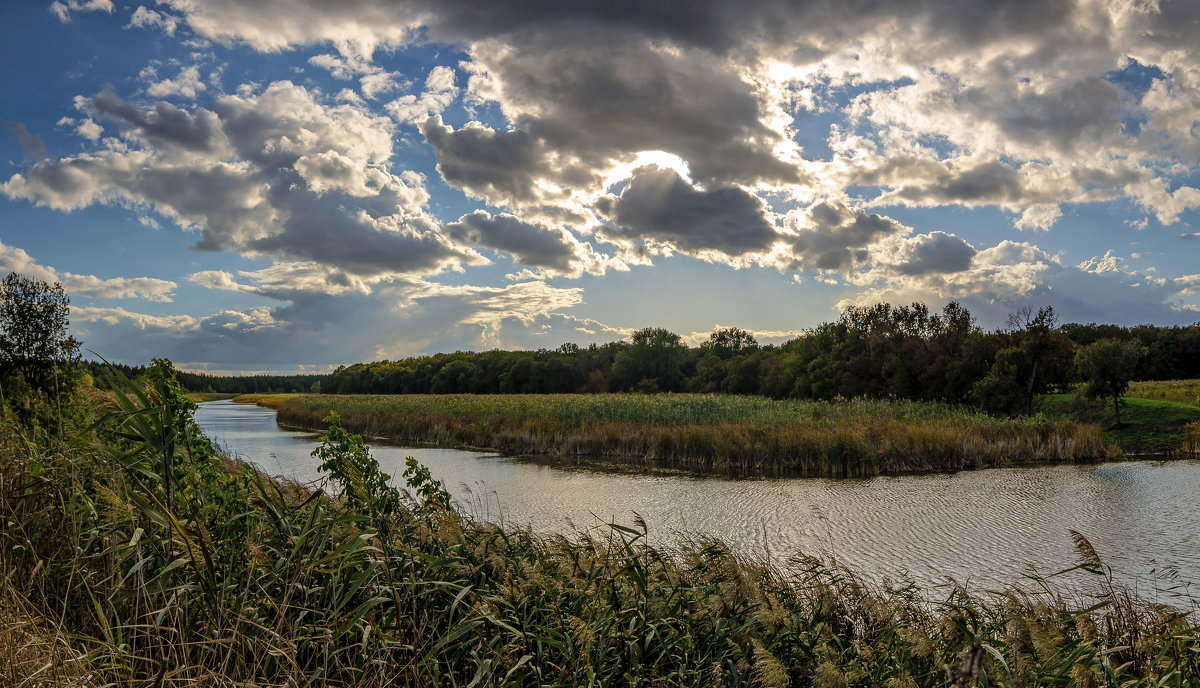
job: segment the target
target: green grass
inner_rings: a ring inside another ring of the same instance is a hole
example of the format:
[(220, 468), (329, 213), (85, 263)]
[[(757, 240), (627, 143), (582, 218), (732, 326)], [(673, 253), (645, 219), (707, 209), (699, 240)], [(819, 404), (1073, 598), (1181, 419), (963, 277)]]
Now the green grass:
[(1075, 421), (1094, 424), (1104, 428), (1104, 438), (1121, 446), (1128, 453), (1158, 453), (1179, 451), (1191, 432), (1195, 433), (1195, 424), (1200, 423), (1200, 407), (1180, 403), (1126, 396), (1121, 413), (1122, 427), (1115, 427), (1115, 417), (1111, 401), (1079, 399), (1070, 393), (1040, 396), (1037, 409), (1052, 417), (1070, 418)]
[(1200, 380), (1194, 379), (1192, 380), (1179, 380), (1134, 382), (1130, 384), (1129, 396), (1146, 399), (1165, 401), (1170, 401), (1191, 406), (1200, 407)]
[(238, 398), (278, 409), (280, 423), (314, 429), (330, 411), (336, 411), (352, 431), (402, 442), (421, 442), (489, 448), (511, 455), (534, 455), (576, 460), (619, 460), (647, 466), (732, 474), (847, 477), (925, 471), (944, 471), (1035, 462), (1092, 461), (1114, 455), (1094, 426), (1046, 419), (1004, 420), (942, 404), (901, 401), (855, 400), (833, 402), (781, 401), (745, 396), (701, 394), (554, 395), (248, 395)]

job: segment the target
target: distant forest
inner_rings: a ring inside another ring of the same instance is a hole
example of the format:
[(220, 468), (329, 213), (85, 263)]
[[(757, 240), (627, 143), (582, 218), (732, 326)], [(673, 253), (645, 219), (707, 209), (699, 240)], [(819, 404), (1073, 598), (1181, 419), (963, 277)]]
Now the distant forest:
[(627, 341), (580, 347), (569, 343), (552, 350), (459, 352), (343, 366), (328, 375), (220, 377), (180, 372), (179, 380), (188, 390), (208, 392), (312, 392), (356, 394), (667, 392), (714, 392), (761, 395), (774, 398), (831, 399), (841, 397), (899, 398), (965, 404), (996, 413), (1015, 413), (1028, 408), (1032, 395), (1069, 389), (1078, 379), (1077, 353), (1092, 344), (1120, 342), (1130, 360), (1133, 380), (1200, 378), (1200, 323), (1184, 327), (1059, 324), (1052, 308), (1024, 309), (1010, 315), (1007, 327), (985, 333), (966, 308), (953, 301), (936, 314), (923, 305), (850, 307), (836, 321), (825, 323), (782, 345), (760, 345), (751, 333), (735, 328), (717, 329), (700, 347), (687, 347), (678, 335), (657, 327), (640, 330)]

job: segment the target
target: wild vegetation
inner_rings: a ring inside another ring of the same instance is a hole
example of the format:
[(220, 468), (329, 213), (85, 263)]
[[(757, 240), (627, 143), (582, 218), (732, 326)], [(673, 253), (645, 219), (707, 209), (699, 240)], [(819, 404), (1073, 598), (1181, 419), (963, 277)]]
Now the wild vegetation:
[[(1195, 600), (1181, 595), (1163, 606), (1116, 587), (1087, 539), (1077, 534), (1078, 569), (1092, 573), (1094, 589), (1062, 590), (1053, 576), (978, 596), (955, 586), (936, 599), (907, 585), (875, 586), (828, 562), (795, 555), (783, 569), (735, 558), (723, 544), (701, 538), (670, 552), (646, 546), (644, 524), (611, 524), (604, 530), (545, 537), (472, 521), (452, 509), (446, 489), (411, 459), (398, 490), (367, 449), (332, 413), (314, 456), (331, 478), (325, 486), (305, 486), (266, 477), (250, 466), (216, 455), (191, 420), (195, 404), (184, 392), (169, 361), (156, 359), (138, 381), (110, 368), (109, 394), (98, 393), (70, 360), (57, 359), (55, 375), (19, 375), (26, 386), (6, 385), (0, 419), (0, 686), (616, 686), (1191, 686), (1200, 681), (1200, 628), (1194, 620)], [(710, 417), (754, 416), (766, 422), (778, 410), (713, 406)], [(657, 411), (663, 423), (686, 421), (687, 404)], [(944, 426), (955, 426), (955, 411), (944, 410)]]
[(1117, 453), (1104, 442), (1098, 426), (1037, 418), (1018, 420), (1000, 419), (950, 406), (925, 402), (858, 400), (835, 402), (796, 401), (727, 395), (564, 394), (558, 395), (253, 395), (236, 398), (276, 408), (281, 423), (314, 429), (333, 410), (351, 430), (397, 441), (417, 441), (491, 448), (512, 455), (548, 455), (555, 458), (608, 458), (645, 465), (732, 474), (848, 477), (919, 471), (939, 471), (1034, 462), (1090, 462)]
[(38, 435), (6, 409), (0, 431), (4, 460), (0, 467), (0, 609), (0, 685), (521, 686), (990, 686), (994, 685), (1189, 686), (1200, 680), (1200, 629), (1190, 614), (1195, 601), (1178, 597), (1172, 606), (1152, 604), (1114, 586), (1087, 540), (1077, 535), (1080, 568), (1093, 572), (1094, 589), (1064, 591), (1051, 578), (981, 596), (956, 587), (936, 599), (907, 586), (873, 586), (835, 565), (796, 555), (783, 570), (737, 558), (721, 543), (701, 539), (671, 552), (647, 547), (642, 524), (612, 524), (605, 530), (546, 537), (471, 521), (451, 509), (445, 489), (411, 459), (400, 491), (380, 472), (367, 447), (332, 415), (314, 458), (322, 461), (331, 483), (319, 490), (267, 478), (249, 467), (214, 455), (191, 421), (191, 405), (165, 360), (153, 364), (144, 389), (128, 381), (99, 423), (68, 426), (61, 438)]

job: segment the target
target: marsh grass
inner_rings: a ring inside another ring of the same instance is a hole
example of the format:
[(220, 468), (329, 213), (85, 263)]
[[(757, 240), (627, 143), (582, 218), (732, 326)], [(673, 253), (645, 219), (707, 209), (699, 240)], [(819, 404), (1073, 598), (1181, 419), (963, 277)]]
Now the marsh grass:
[(1044, 686), (1191, 686), (1200, 680), (1200, 640), (1189, 597), (1170, 607), (1151, 604), (1115, 587), (1086, 538), (1076, 537), (1080, 570), (1097, 582), (1098, 593), (1075, 596), (1056, 588), (1055, 577), (1035, 578), (1026, 586), (977, 596), (957, 587), (935, 602), (910, 586), (875, 586), (828, 562), (795, 555), (784, 569), (737, 557), (722, 543), (700, 537), (671, 552), (646, 546), (644, 522), (546, 537), (472, 521), (448, 507), (447, 492), (414, 461), (409, 461), (404, 492), (390, 486), (364, 444), (331, 419), (320, 454), (341, 496), (267, 479), (251, 467), (205, 453), (191, 440), (194, 429), (168, 384), (155, 393), (120, 399), (120, 409), (90, 432), (56, 445), (39, 444), (12, 422), (0, 423), (0, 520), (0, 617), (4, 622), (0, 686), (72, 685), (137, 686)]
[(1095, 426), (1066, 421), (998, 419), (946, 405), (906, 401), (853, 400), (832, 402), (780, 401), (748, 396), (695, 394), (599, 394), (587, 395), (248, 395), (237, 398), (275, 408), (281, 423), (315, 429), (330, 411), (336, 411), (352, 431), (396, 441), (415, 441), (489, 448), (512, 455), (600, 458), (655, 466), (737, 475), (854, 477), (911, 472), (955, 470), (1039, 462), (1090, 462), (1116, 454)]

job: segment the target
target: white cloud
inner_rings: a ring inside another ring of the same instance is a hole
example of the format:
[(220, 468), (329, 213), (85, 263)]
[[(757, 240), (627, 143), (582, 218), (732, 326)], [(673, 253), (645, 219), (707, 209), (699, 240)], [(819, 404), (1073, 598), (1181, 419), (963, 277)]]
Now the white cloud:
[(114, 6), (111, 0), (64, 0), (55, 0), (49, 7), (50, 11), (57, 16), (60, 21), (65, 23), (71, 21), (71, 12), (104, 12), (110, 14), (114, 11)]
[(182, 69), (174, 79), (164, 79), (150, 83), (147, 87), (146, 91), (149, 96), (157, 98), (172, 96), (180, 96), (190, 99), (196, 98), (199, 93), (205, 91), (207, 87), (201, 78), (198, 67), (194, 65)]
[(110, 299), (140, 299), (153, 302), (171, 302), (176, 283), (172, 281), (146, 277), (127, 278), (121, 277), (103, 279), (92, 275), (80, 275), (69, 272), (58, 273), (54, 268), (38, 264), (25, 250), (0, 243), (0, 274), (14, 272), (47, 282), (61, 282), (68, 296)]
[(179, 21), (176, 16), (149, 9), (144, 6), (137, 6), (126, 28), (143, 28), (147, 29), (154, 28), (160, 29), (169, 36), (174, 36)]
[(454, 101), (458, 94), (453, 68), (439, 66), (430, 70), (425, 82), (425, 90), (419, 95), (405, 95), (387, 104), (386, 109), (397, 121), (414, 123), (439, 114)]

